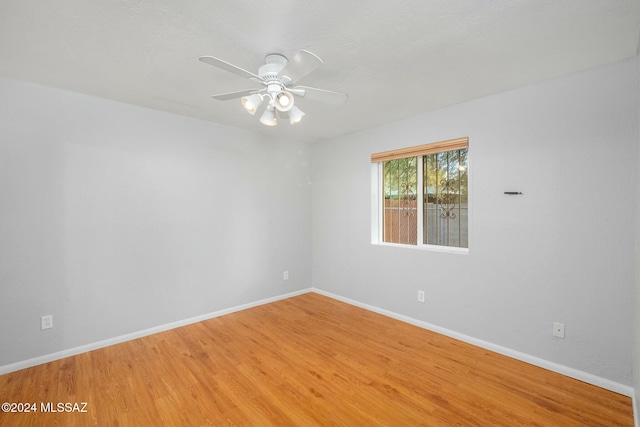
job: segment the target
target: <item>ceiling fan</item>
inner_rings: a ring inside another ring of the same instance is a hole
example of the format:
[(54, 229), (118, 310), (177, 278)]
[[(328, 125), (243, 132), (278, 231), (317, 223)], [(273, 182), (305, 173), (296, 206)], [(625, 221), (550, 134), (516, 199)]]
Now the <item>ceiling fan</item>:
[(291, 124), (298, 123), (305, 114), (299, 108), (294, 105), (294, 95), (315, 101), (336, 105), (341, 105), (347, 102), (348, 98), (347, 94), (305, 86), (292, 86), (298, 81), (319, 67), (323, 62), (317, 55), (305, 50), (301, 50), (290, 60), (280, 54), (268, 54), (265, 58), (265, 64), (261, 66), (256, 74), (213, 56), (203, 56), (198, 59), (203, 62), (230, 72), (239, 76), (247, 78), (264, 86), (260, 89), (250, 89), (213, 95), (214, 99), (225, 101), (226, 100), (241, 98), (242, 105), (252, 116), (266, 101), (266, 108), (260, 120), (264, 125), (273, 126), (277, 125), (277, 117), (288, 117)]

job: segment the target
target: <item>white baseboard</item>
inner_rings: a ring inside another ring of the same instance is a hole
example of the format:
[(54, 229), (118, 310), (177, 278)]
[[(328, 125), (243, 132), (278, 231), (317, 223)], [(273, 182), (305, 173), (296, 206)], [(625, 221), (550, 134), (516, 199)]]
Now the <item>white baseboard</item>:
[[(406, 316), (402, 315), (328, 292), (316, 288), (312, 288), (313, 292), (380, 314), (462, 341), (539, 367), (612, 391), (630, 397), (634, 398), (634, 389), (629, 386), (579, 370), (562, 365), (505, 347), (466, 335)], [(634, 401), (634, 416), (637, 416), (636, 406)], [(636, 426), (640, 426), (636, 419)]]
[(0, 366), (0, 375), (42, 364), (113, 345), (161, 332), (199, 322), (254, 307), (307, 293), (312, 291), (312, 289), (306, 289), (297, 291), (221, 310), (174, 322), (119, 336), (76, 347), (6, 365)]

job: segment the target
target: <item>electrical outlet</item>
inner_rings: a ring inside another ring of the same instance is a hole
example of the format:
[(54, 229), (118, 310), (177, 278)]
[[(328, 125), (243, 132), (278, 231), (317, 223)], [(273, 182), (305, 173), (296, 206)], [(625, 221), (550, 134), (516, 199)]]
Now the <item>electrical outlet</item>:
[(419, 291), (418, 292), (418, 302), (423, 303), (425, 303), (425, 292), (421, 290)]
[(41, 328), (42, 330), (47, 329), (49, 329), (53, 327), (53, 322), (52, 315), (46, 315), (41, 317)]
[(288, 280), (289, 278), (289, 273), (288, 271), (284, 271), (283, 274), (283, 280)]
[(565, 337), (565, 324), (558, 322), (554, 322), (553, 327), (553, 336), (558, 337), (564, 339)]

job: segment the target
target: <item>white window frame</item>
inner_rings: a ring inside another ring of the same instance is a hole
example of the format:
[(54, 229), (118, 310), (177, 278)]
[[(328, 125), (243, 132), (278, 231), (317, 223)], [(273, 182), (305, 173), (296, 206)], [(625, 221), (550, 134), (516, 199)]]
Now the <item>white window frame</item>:
[(423, 191), (423, 155), (417, 155), (417, 166), (418, 174), (417, 181), (417, 186), (419, 193), (419, 201), (417, 204), (417, 235), (418, 237), (416, 245), (386, 242), (383, 241), (384, 217), (383, 213), (384, 209), (383, 186), (383, 162), (371, 163), (371, 243), (375, 245), (423, 250), (461, 254), (469, 254), (471, 245), (472, 207), (472, 170), (470, 166), (472, 156), (470, 146), (468, 146), (469, 154), (468, 160), (470, 172), (468, 178), (468, 219), (467, 228), (468, 234), (467, 239), (468, 243), (468, 247), (464, 248), (449, 246), (426, 244), (423, 243), (423, 229), (424, 225), (423, 212)]

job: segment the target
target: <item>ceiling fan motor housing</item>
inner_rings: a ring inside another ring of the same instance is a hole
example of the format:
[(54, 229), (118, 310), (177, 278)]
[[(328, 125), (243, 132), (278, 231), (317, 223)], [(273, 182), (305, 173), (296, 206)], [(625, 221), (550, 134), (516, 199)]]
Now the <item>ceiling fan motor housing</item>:
[(286, 65), (288, 62), (287, 58), (282, 55), (278, 54), (270, 54), (265, 57), (266, 63), (259, 68), (258, 74), (268, 85), (272, 81), (276, 81), (281, 84), (278, 74)]
[[(282, 81), (282, 77), (278, 75), (283, 68), (287, 65), (288, 60), (285, 56), (278, 54), (270, 54), (265, 57), (265, 65), (262, 65), (259, 69), (258, 74), (263, 80), (266, 86), (266, 92), (271, 98), (270, 104), (280, 111), (287, 111), (293, 107), (293, 96), (285, 91), (286, 87), (284, 82)], [(281, 100), (282, 95), (286, 95)]]

